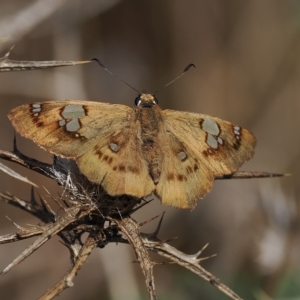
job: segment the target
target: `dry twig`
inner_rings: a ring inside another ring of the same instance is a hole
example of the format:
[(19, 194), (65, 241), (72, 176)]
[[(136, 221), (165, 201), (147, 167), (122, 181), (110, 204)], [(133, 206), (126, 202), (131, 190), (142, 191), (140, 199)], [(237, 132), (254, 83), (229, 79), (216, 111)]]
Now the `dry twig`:
[(9, 56), (13, 48), (12, 46), (11, 48), (4, 56), (0, 58), (0, 72), (21, 71), (25, 71), (37, 69), (41, 69), (57, 67), (68, 66), (74, 66), (74, 65), (90, 63), (92, 61), (17, 61), (8, 59)]

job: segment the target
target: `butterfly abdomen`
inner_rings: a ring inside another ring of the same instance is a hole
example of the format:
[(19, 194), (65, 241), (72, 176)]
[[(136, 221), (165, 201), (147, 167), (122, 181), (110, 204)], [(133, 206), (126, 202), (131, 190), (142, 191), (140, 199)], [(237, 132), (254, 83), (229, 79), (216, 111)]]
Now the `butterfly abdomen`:
[(159, 139), (159, 135), (161, 128), (162, 120), (161, 109), (157, 105), (150, 107), (137, 107), (138, 113), (137, 112), (138, 118), (141, 124), (141, 139), (142, 143), (141, 148), (143, 156), (147, 162), (149, 174), (156, 185), (159, 181), (161, 170), (162, 152), (160, 146)]

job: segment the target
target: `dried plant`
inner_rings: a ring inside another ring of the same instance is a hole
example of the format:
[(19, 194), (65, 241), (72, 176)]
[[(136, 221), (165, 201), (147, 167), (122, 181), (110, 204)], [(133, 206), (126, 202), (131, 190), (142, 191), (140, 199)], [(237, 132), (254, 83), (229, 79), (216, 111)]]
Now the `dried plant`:
[(11, 60), (8, 58), (14, 46), (2, 57), (0, 57), (0, 72), (21, 71), (25, 71), (37, 69), (41, 69), (57, 67), (68, 66), (74, 66), (74, 65), (90, 63), (92, 61), (21, 61)]
[[(147, 201), (129, 196), (115, 197), (107, 195), (101, 186), (89, 182), (79, 171), (75, 162), (70, 160), (55, 157), (52, 165), (43, 163), (22, 154), (15, 145), (13, 152), (5, 151), (0, 151), (0, 158), (15, 162), (53, 179), (65, 189), (59, 200), (55, 199), (65, 212), (60, 216), (55, 213), (44, 199), (40, 198), (40, 205), (32, 192), (30, 201), (19, 199), (9, 194), (0, 193), (0, 199), (35, 216), (45, 224), (23, 228), (14, 223), (17, 228), (15, 233), (5, 235), (0, 237), (0, 244), (19, 241), (34, 236), (38, 236), (34, 243), (27, 248), (2, 271), (2, 276), (25, 259), (55, 235), (59, 236), (70, 252), (71, 264), (68, 272), (48, 291), (38, 299), (51, 299), (58, 295), (65, 289), (72, 286), (74, 278), (94, 248), (102, 248), (109, 243), (126, 243), (132, 246), (136, 254), (137, 260), (143, 272), (150, 299), (156, 299), (153, 269), (156, 263), (149, 256), (150, 250), (191, 271), (217, 288), (232, 299), (242, 299), (214, 276), (203, 268), (200, 264), (205, 258), (199, 258), (206, 246), (193, 255), (186, 254), (173, 247), (166, 241), (161, 240), (157, 237), (162, 221), (162, 217), (156, 231), (151, 234), (142, 233), (140, 229), (142, 224), (138, 223), (130, 216), (136, 211), (149, 203)], [(237, 172), (231, 177), (241, 178), (272, 176), (272, 174), (265, 173)], [(83, 243), (80, 238), (84, 233), (88, 233), (88, 237)]]

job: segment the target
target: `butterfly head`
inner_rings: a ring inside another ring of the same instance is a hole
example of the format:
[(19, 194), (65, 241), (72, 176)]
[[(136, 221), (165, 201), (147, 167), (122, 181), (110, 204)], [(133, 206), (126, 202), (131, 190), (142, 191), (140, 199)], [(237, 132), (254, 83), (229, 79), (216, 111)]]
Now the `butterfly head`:
[(158, 104), (158, 100), (151, 94), (141, 93), (135, 100), (135, 105), (139, 107), (151, 108), (152, 107)]

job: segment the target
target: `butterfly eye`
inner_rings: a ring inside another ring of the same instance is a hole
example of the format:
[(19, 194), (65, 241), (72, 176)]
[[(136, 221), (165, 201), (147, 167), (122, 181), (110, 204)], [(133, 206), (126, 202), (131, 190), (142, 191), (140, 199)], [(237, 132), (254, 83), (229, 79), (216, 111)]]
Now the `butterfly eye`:
[(158, 100), (155, 96), (154, 98), (154, 102), (157, 104), (158, 104)]
[(140, 96), (139, 95), (136, 99), (135, 97), (135, 105), (138, 106), (138, 105), (141, 100)]

